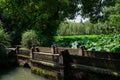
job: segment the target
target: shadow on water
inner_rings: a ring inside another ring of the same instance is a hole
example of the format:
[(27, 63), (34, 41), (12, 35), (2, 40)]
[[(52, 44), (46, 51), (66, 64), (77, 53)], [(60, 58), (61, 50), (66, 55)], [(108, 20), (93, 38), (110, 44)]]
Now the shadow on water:
[(23, 67), (28, 68), (30, 68), (30, 65), (27, 63), (25, 63)]
[(7, 74), (12, 71), (16, 69), (18, 67), (13, 67), (5, 68), (7, 67), (2, 67), (0, 70), (0, 77), (3, 75)]

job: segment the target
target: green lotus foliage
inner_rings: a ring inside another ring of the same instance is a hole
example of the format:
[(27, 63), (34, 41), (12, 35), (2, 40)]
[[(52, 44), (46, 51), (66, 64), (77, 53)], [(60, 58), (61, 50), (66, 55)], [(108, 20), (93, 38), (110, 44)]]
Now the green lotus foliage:
[(59, 45), (57, 46), (68, 47), (72, 48), (72, 44), (76, 41), (78, 42), (78, 46), (77, 46), (79, 49), (79, 46), (84, 45), (85, 45), (86, 49), (90, 51), (105, 51), (109, 52), (120, 53), (120, 35), (83, 35), (79, 36), (59, 36), (57, 37), (56, 35), (54, 44)]

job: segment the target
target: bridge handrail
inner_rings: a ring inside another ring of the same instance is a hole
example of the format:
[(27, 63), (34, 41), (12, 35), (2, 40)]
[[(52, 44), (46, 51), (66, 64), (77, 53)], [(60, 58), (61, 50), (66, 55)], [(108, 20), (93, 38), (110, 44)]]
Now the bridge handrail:
[(55, 56), (59, 56), (59, 54), (54, 54), (50, 53), (38, 52), (32, 52), (35, 54), (39, 54), (46, 55)]

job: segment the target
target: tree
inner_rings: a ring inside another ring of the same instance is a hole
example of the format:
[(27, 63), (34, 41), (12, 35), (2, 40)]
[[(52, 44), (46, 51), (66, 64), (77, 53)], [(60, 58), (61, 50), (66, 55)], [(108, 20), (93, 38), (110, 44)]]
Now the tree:
[(4, 17), (2, 18), (1, 19), (4, 24), (5, 24), (4, 27), (8, 32), (15, 31), (15, 34), (19, 33), (20, 34), (24, 31), (31, 28), (40, 31), (42, 36), (43, 35), (49, 37), (48, 40), (49, 38), (51, 42), (52, 36), (56, 34), (56, 30), (60, 22), (64, 20), (66, 17), (69, 18), (73, 18), (75, 14), (78, 9), (77, 10), (78, 1), (76, 0), (77, 1), (60, 0), (50, 0), (52, 1), (46, 0), (6, 0), (3, 2), (5, 6), (6, 5), (2, 11), (3, 13), (1, 17)]
[(115, 5), (113, 6), (106, 7), (103, 11), (103, 21), (105, 21), (105, 19), (108, 23), (108, 25), (112, 28), (110, 29), (114, 29), (116, 33), (119, 33), (120, 31), (119, 27), (120, 29), (120, 23), (119, 25), (120, 19), (120, 1), (119, 0), (115, 0)]
[(115, 29), (116, 33), (120, 33), (120, 15), (110, 15), (109, 20), (111, 27), (114, 27)]
[(120, 14), (120, 1), (119, 0), (115, 0), (115, 5), (114, 6), (110, 6), (106, 7), (103, 11), (103, 17), (102, 21), (104, 21), (108, 20), (110, 15), (119, 14)]
[(107, 8), (105, 7), (113, 6), (114, 6), (114, 5), (116, 1), (117, 0), (88, 0), (90, 1), (86, 0), (81, 0), (81, 9), (82, 7), (81, 11), (81, 15), (86, 18), (87, 17), (89, 17), (91, 22), (94, 23), (98, 22), (99, 20), (103, 20), (103, 12), (104, 14), (103, 10)]
[(79, 15), (77, 14), (81, 13), (83, 17), (90, 17), (90, 20), (93, 21), (97, 21), (101, 16), (100, 14), (104, 6), (105, 8), (106, 4), (108, 6), (112, 3), (113, 5), (114, 0), (88, 0), (90, 1), (86, 0), (0, 0), (1, 4), (0, 5), (1, 14), (0, 12), (0, 18), (4, 24), (4, 26), (3, 26), (6, 30), (7, 31), (11, 33), (12, 31), (12, 36), (14, 36), (16, 37), (12, 40), (15, 40), (14, 43), (18, 44), (18, 42), (20, 42), (21, 33), (28, 29), (34, 29), (40, 32), (40, 34), (48, 38), (49, 42), (47, 43), (50, 44), (51, 43), (53, 38), (52, 38), (56, 33), (57, 27), (58, 29), (59, 24), (67, 18), (70, 19), (74, 18), (74, 16)]

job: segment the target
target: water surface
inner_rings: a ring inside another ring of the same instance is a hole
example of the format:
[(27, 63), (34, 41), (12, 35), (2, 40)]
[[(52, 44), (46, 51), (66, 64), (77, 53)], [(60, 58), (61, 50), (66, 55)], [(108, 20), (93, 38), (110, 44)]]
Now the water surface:
[(0, 75), (0, 80), (48, 80), (38, 75), (31, 73), (31, 70), (28, 68), (19, 67), (13, 70), (3, 74), (4, 75)]

